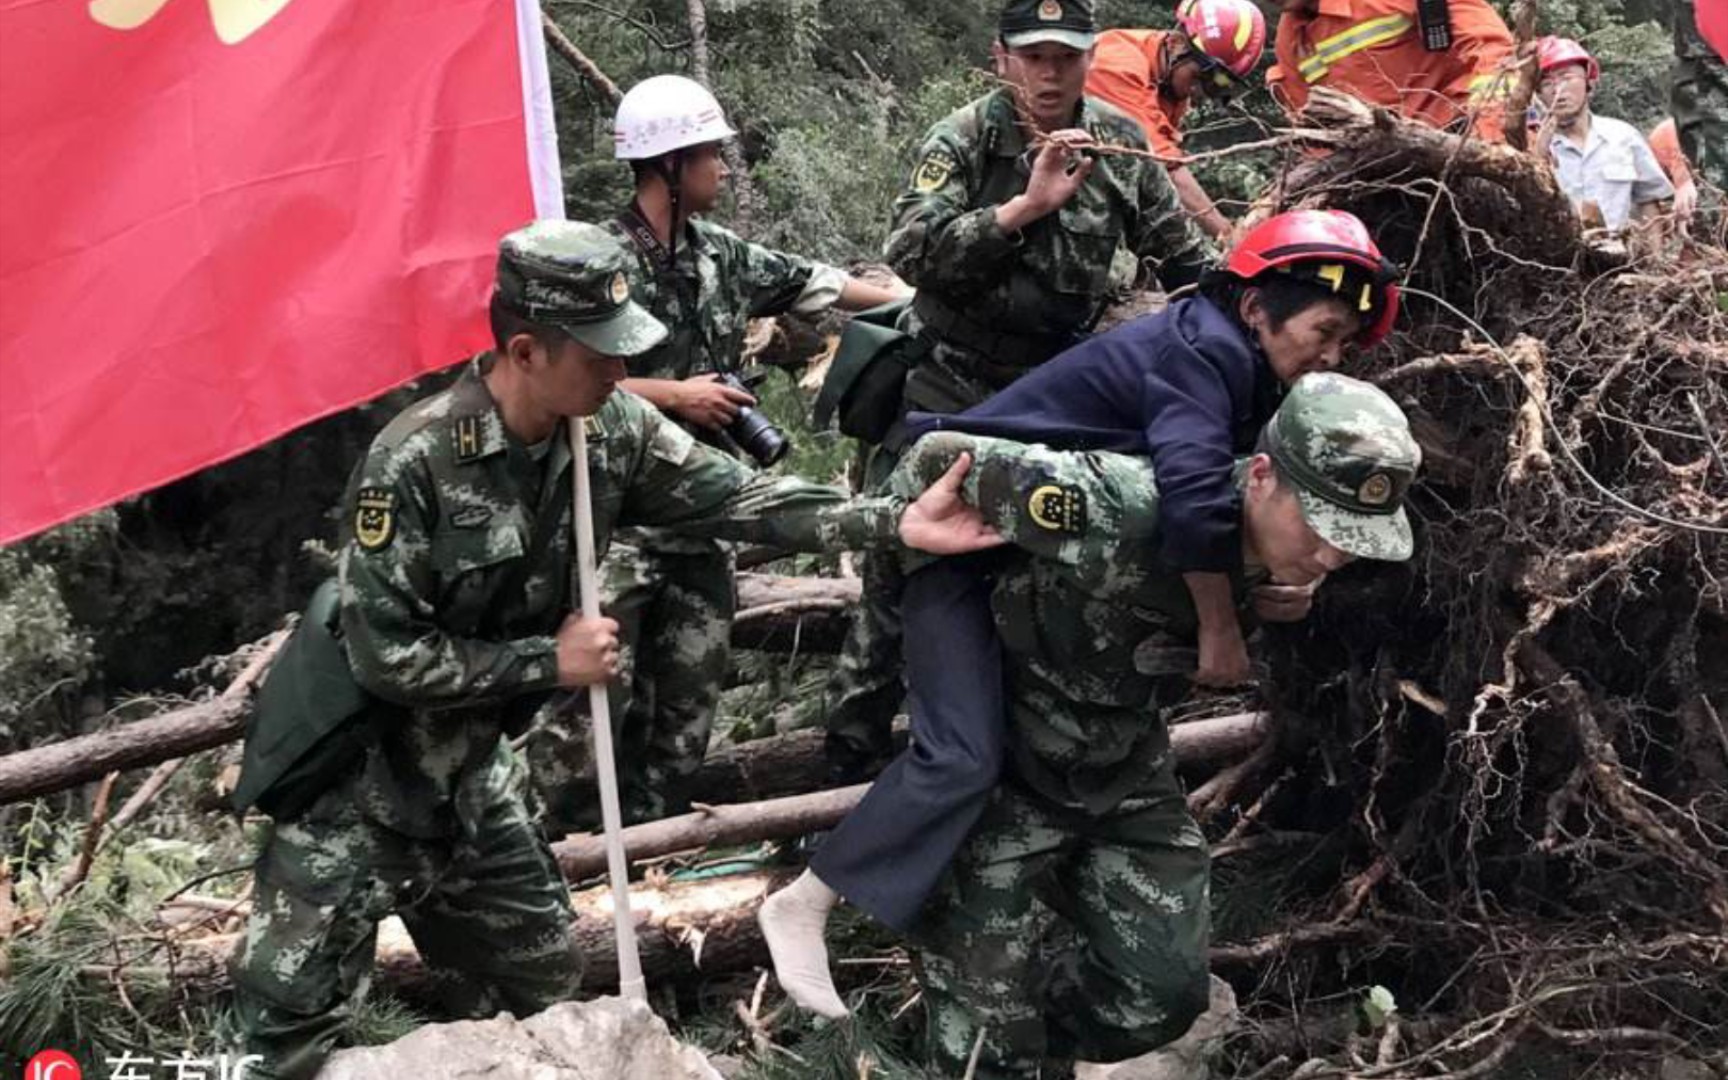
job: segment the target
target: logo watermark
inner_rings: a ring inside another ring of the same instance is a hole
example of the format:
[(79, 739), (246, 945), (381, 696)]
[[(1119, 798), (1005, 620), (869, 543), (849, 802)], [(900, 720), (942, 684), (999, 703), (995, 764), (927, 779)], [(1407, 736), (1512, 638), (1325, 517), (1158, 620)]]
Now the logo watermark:
[(208, 1057), (185, 1055), (156, 1057), (123, 1051), (118, 1057), (104, 1057), (105, 1072), (87, 1073), (71, 1054), (60, 1050), (50, 1049), (39, 1052), (26, 1063), (24, 1080), (93, 1080), (245, 1080), (249, 1066), (264, 1060), (260, 1054), (233, 1056), (225, 1054)]

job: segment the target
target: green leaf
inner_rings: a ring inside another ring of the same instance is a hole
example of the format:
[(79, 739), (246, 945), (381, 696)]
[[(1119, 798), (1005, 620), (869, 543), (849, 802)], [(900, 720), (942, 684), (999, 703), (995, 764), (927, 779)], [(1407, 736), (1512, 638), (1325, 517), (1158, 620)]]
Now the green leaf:
[(1398, 1010), (1395, 998), (1391, 991), (1377, 984), (1368, 991), (1362, 1003), (1363, 1012), (1370, 1025), (1376, 1029), (1383, 1027), (1392, 1014)]

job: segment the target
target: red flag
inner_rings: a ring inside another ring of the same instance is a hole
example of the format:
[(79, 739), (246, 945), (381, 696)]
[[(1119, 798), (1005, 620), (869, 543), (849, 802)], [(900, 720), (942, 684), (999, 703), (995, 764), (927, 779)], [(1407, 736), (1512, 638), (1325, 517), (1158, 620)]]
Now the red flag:
[(0, 0), (0, 544), (248, 450), (304, 422), (354, 404), (485, 345), (484, 307), (498, 236), (533, 217), (561, 214), (536, 0)]

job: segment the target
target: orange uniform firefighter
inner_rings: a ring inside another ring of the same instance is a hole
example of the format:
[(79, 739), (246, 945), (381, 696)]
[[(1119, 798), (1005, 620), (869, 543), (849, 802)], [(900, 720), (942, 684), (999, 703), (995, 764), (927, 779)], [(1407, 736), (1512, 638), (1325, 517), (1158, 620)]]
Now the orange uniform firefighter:
[(1240, 90), (1261, 59), (1267, 34), (1264, 16), (1250, 0), (1184, 0), (1177, 10), (1177, 29), (1114, 29), (1099, 33), (1084, 92), (1113, 104), (1134, 118), (1144, 130), (1151, 149), (1163, 159), (1183, 205), (1207, 234), (1222, 239), (1231, 227), (1182, 159), (1180, 125), (1192, 102), (1202, 96), (1224, 101)]
[(1282, 11), (1275, 37), (1276, 65), (1267, 76), (1275, 95), (1291, 114), (1306, 106), (1312, 87), (1325, 85), (1439, 127), (1455, 126), (1469, 111), (1476, 111), (1472, 134), (1497, 141), (1503, 140), (1503, 101), (1512, 83), (1513, 38), (1504, 21), (1487, 0), (1425, 0), (1420, 6), (1438, 17), (1425, 17), (1416, 0), (1279, 0)]

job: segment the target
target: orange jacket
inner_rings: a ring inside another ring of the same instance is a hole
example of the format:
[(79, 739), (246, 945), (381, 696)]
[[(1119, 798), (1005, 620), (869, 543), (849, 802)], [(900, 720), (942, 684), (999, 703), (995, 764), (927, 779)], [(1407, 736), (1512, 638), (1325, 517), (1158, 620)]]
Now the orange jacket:
[(1683, 186), (1691, 180), (1690, 169), (1679, 144), (1676, 125), (1673, 118), (1667, 118), (1650, 131), (1648, 138), (1648, 143), (1662, 169), (1676, 188)]
[(1279, 18), (1275, 41), (1276, 64), (1267, 79), (1285, 110), (1294, 113), (1306, 105), (1312, 85), (1325, 85), (1442, 128), (1453, 123), (1470, 104), (1480, 105), (1474, 132), (1483, 138), (1503, 140), (1503, 99), (1513, 81), (1509, 62), (1515, 44), (1507, 25), (1486, 0), (1449, 0), (1453, 46), (1446, 52), (1427, 52), (1421, 44), (1415, 0), (1318, 0), (1314, 14), (1285, 11)]
[(1163, 158), (1178, 160), (1181, 156), (1181, 136), (1179, 125), (1189, 106), (1187, 99), (1175, 99), (1159, 94), (1158, 87), (1165, 74), (1162, 64), (1162, 45), (1172, 32), (1146, 29), (1114, 29), (1101, 32), (1097, 37), (1093, 62), (1086, 80), (1085, 93), (1110, 103), (1134, 118), (1144, 130), (1151, 149)]

